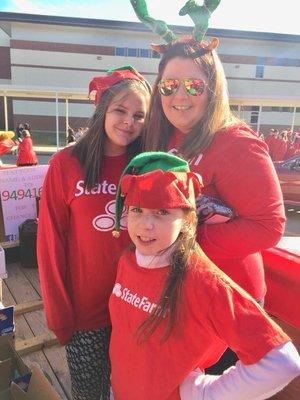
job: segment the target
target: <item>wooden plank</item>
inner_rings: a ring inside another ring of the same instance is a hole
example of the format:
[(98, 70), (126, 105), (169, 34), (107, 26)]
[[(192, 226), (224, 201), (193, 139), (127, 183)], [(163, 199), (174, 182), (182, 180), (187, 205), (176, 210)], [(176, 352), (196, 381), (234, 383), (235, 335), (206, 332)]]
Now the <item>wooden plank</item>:
[(50, 347), (54, 345), (58, 344), (58, 340), (50, 335), (44, 334), (45, 335), (36, 336), (32, 338), (23, 340), (16, 340), (15, 343), (15, 348), (17, 352), (21, 355), (23, 355), (34, 352), (34, 351), (41, 350), (45, 347)]
[[(41, 300), (38, 291), (25, 275), (29, 276), (29, 269), (21, 268), (18, 263), (13, 263), (9, 265), (8, 272), (8, 278), (5, 280), (8, 287), (13, 294), (18, 303), (22, 303), (34, 300)], [(70, 379), (65, 354), (64, 348), (60, 347), (47, 348), (42, 351), (50, 364), (59, 382), (67, 395), (70, 396)], [(49, 335), (52, 339), (56, 339), (55, 335), (47, 329), (43, 310), (38, 310), (23, 315), (24, 317), (32, 329), (34, 336)], [(35, 286), (37, 283), (37, 271), (32, 269), (32, 274), (36, 277)]]
[(34, 288), (41, 297), (39, 278), (38, 269), (36, 268), (22, 268), (22, 270), (27, 279), (29, 280)]
[[(65, 348), (60, 346), (56, 346), (49, 348), (44, 348), (43, 351), (52, 366), (53, 366), (58, 379), (61, 383), (62, 386), (66, 389), (68, 393), (71, 393), (71, 385), (69, 372), (65, 354)], [(31, 283), (34, 288), (36, 292), (40, 294), (40, 285), (39, 280), (38, 269), (34, 268), (21, 268), (24, 274)]]
[[(17, 263), (13, 263), (9, 265), (8, 272), (8, 278), (6, 278), (6, 284), (15, 299), (18, 304), (23, 303), (30, 301), (40, 301), (41, 299), (39, 295), (24, 274), (22, 268), (21, 269)], [(35, 336), (44, 334), (49, 333), (45, 321), (44, 314), (42, 310), (37, 310), (37, 311), (24, 314), (25, 319), (29, 324)]]
[(67, 396), (70, 400), (72, 399), (71, 392), (71, 383), (69, 371), (67, 363), (65, 351), (65, 347), (60, 346), (54, 346), (50, 348), (45, 348), (43, 351), (47, 359), (52, 366), (55, 372), (56, 376), (64, 390)]
[(42, 309), (43, 308), (43, 304), (42, 300), (32, 300), (34, 301), (30, 301), (23, 303), (17, 304), (14, 308), (14, 316), (16, 316), (24, 314), (28, 312), (30, 312)]
[(5, 249), (12, 248), (19, 246), (19, 242), (20, 241), (16, 240), (12, 242), (0, 242), (0, 245), (3, 246), (1, 247)]
[[(18, 265), (9, 264), (7, 268), (8, 276), (5, 280), (4, 289), (4, 301), (5, 305), (16, 305), (16, 300), (21, 302), (35, 300), (40, 300), (38, 295), (31, 284), (24, 275)], [(52, 358), (48, 359), (47, 355), (45, 355), (43, 351), (37, 351), (37, 352), (22, 356), (22, 358), (29, 367), (31, 362), (35, 362), (39, 364), (42, 369), (48, 374), (56, 390), (63, 400), (71, 399), (70, 392), (70, 384), (65, 377), (65, 374), (60, 373), (60, 369), (65, 368), (67, 372), (66, 361), (63, 363), (61, 357)], [(19, 339), (27, 340), (34, 337), (34, 329), (30, 326), (31, 320), (41, 318), (40, 316), (32, 318), (33, 315), (37, 313), (41, 313), (41, 311), (36, 311), (25, 315), (31, 317), (26, 319), (24, 315), (20, 315), (15, 318), (16, 326), (16, 331), (15, 336), (17, 340)], [(66, 382), (64, 386), (61, 383), (62, 379), (57, 379), (61, 377), (56, 375), (56, 371), (58, 370), (61, 376), (63, 376)], [(42, 314), (42, 320), (44, 319), (43, 312)], [(46, 329), (44, 326), (44, 334)], [(56, 354), (54, 350), (53, 354)]]
[[(19, 316), (15, 318), (15, 336), (19, 338), (19, 339), (32, 338), (33, 334), (31, 330), (29, 325), (23, 316)], [(4, 279), (3, 284), (3, 300), (4, 306), (7, 306), (16, 305), (16, 302), (8, 288)]]

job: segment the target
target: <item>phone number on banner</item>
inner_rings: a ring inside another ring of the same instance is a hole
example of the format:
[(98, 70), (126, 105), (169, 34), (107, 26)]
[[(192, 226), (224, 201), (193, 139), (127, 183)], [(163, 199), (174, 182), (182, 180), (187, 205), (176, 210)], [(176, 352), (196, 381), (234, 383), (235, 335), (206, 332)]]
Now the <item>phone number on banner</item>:
[(10, 190), (3, 190), (1, 193), (1, 197), (2, 201), (15, 200), (22, 200), (26, 198), (32, 198), (41, 197), (42, 187), (38, 187), (40, 188), (35, 188), (21, 189), (9, 191)]

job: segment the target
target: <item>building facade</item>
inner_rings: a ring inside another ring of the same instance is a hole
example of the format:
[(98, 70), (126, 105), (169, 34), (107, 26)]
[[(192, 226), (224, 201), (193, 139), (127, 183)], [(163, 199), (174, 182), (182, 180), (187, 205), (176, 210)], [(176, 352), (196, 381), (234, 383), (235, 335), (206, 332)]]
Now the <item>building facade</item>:
[[(160, 56), (149, 49), (149, 43), (162, 41), (142, 24), (130, 22), (8, 13), (0, 12), (0, 129), (13, 129), (21, 122), (29, 122), (40, 144), (54, 144), (60, 135), (64, 137), (67, 125), (77, 128), (86, 124), (93, 111), (93, 106), (87, 97), (88, 84), (92, 77), (103, 74), (107, 69), (122, 65), (131, 64), (147, 77), (150, 82), (154, 82)], [(220, 38), (218, 52), (223, 63), (229, 86), (230, 102), (233, 110), (256, 129), (265, 134), (270, 128), (300, 130), (300, 35), (290, 35), (215, 29), (208, 29), (208, 36)], [(192, 27), (171, 26), (178, 35), (190, 34)]]

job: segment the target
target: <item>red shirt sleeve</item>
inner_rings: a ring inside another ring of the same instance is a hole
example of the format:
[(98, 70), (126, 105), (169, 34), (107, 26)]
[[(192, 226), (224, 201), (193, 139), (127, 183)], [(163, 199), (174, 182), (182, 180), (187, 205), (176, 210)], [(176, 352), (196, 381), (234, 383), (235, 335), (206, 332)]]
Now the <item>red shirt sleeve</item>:
[(37, 254), (38, 260), (40, 281), (47, 323), (49, 328), (55, 332), (61, 332), (58, 337), (62, 344), (66, 343), (73, 333), (74, 319), (72, 304), (67, 289), (66, 282), (67, 276), (66, 255), (68, 226), (69, 222), (67, 201), (65, 193), (66, 182), (63, 181), (62, 176), (63, 166), (54, 159), (51, 163), (43, 185), (43, 189), (41, 198), (38, 228), (37, 247)]
[(227, 277), (217, 279), (215, 288), (216, 294), (211, 303), (209, 314), (209, 318), (214, 329), (217, 334), (230, 348), (236, 352), (240, 360), (245, 364), (253, 364), (257, 362), (276, 346), (283, 344), (291, 340), (276, 323), (272, 321), (264, 311), (248, 294), (238, 287), (232, 282), (227, 281)]
[(238, 215), (235, 219), (225, 223), (199, 225), (197, 239), (204, 251), (208, 256), (212, 255), (216, 258), (236, 258), (245, 256), (275, 245), (280, 238), (284, 230), (285, 216), (281, 191), (276, 173), (268, 152), (266, 144), (253, 136), (253, 138), (246, 135), (235, 138), (228, 138), (214, 147), (218, 150), (210, 153), (201, 162), (206, 170), (204, 175), (213, 175), (213, 184), (220, 199), (227, 205), (235, 210)]

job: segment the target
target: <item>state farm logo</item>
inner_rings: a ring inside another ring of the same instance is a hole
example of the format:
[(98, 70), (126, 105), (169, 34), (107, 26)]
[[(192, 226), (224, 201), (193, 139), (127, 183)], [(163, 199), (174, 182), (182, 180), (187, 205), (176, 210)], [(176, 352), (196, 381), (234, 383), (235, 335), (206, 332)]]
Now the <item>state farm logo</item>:
[[(106, 214), (102, 214), (95, 217), (92, 222), (94, 228), (99, 231), (106, 232), (113, 230), (115, 225), (115, 200), (113, 200), (106, 204), (105, 209)], [(127, 214), (127, 210), (125, 206), (124, 205), (121, 216), (120, 225), (121, 230), (126, 230), (127, 228), (127, 217), (126, 219)]]
[(125, 287), (123, 289), (120, 283), (115, 283), (112, 293), (113, 294), (120, 299), (134, 307), (148, 313), (152, 313), (154, 311), (153, 310), (157, 308), (157, 304), (151, 301), (148, 297), (139, 295), (137, 293), (133, 293), (130, 289)]
[(121, 297), (122, 295), (121, 285), (118, 283), (116, 283), (113, 289), (113, 295), (114, 293), (117, 297)]

